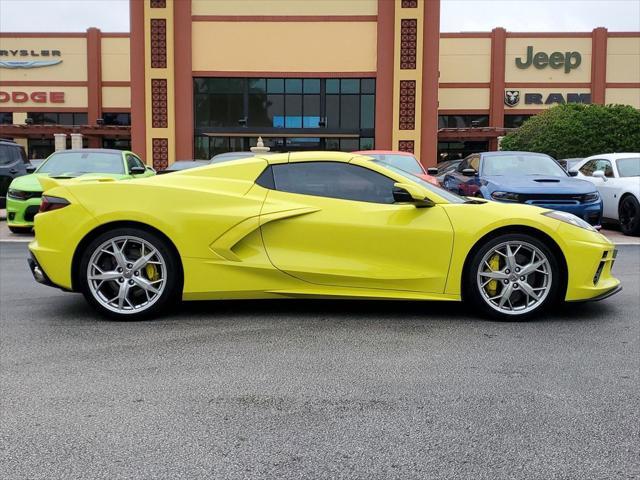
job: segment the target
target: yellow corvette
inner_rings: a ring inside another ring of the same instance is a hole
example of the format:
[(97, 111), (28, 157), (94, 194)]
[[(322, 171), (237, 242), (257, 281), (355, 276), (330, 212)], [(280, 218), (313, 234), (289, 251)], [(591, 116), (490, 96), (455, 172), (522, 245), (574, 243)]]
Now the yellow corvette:
[(396, 168), (358, 155), (335, 152), (303, 152), (260, 156), (182, 171), (163, 176), (125, 181), (79, 182), (41, 179), (45, 192), (40, 213), (35, 216), (36, 239), (30, 244), (30, 266), (37, 281), (82, 294), (99, 311), (119, 319), (131, 319), (155, 315), (180, 298), (190, 300), (311, 297), (469, 301), (485, 313), (501, 319), (523, 319), (559, 301), (599, 300), (620, 291), (620, 282), (610, 274), (616, 253), (613, 244), (582, 220), (570, 214), (517, 204), (512, 205), (459, 197)]

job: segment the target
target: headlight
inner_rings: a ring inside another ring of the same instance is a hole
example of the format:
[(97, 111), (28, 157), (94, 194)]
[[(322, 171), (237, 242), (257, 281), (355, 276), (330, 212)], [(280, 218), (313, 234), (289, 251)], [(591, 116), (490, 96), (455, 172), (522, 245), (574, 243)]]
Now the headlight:
[(599, 200), (600, 197), (598, 192), (592, 192), (594, 193), (590, 193), (583, 196), (583, 203), (590, 203)]
[(499, 201), (512, 202), (519, 202), (519, 198), (518, 194), (509, 192), (497, 191), (496, 191), (491, 194), (491, 197), (495, 200)]
[(541, 214), (572, 225), (581, 228), (592, 231), (597, 232), (597, 230), (591, 225), (582, 219), (570, 213), (561, 211), (557, 211), (548, 211)]
[(17, 200), (25, 200), (29, 198), (30, 194), (30, 192), (23, 191), (14, 189), (9, 189), (7, 193), (7, 197)]

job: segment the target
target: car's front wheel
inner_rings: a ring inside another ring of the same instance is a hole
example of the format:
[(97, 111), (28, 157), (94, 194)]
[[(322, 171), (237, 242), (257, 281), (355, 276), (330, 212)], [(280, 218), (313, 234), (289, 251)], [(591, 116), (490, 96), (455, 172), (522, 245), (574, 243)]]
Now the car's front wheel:
[(622, 232), (626, 235), (631, 235), (635, 236), (640, 235), (640, 204), (636, 198), (632, 195), (628, 194), (620, 200), (619, 209), (619, 219)]
[(118, 228), (102, 234), (92, 240), (83, 252), (79, 269), (79, 286), (86, 299), (101, 313), (119, 320), (133, 320), (150, 317), (160, 312), (177, 299), (182, 287), (181, 271), (178, 258), (166, 240), (153, 233), (138, 228)]
[(489, 240), (476, 251), (466, 271), (464, 295), (472, 304), (491, 317), (503, 320), (521, 320), (540, 312), (549, 305), (557, 301), (561, 290), (562, 277), (558, 260), (555, 255), (543, 242), (532, 236), (524, 234), (504, 234)]

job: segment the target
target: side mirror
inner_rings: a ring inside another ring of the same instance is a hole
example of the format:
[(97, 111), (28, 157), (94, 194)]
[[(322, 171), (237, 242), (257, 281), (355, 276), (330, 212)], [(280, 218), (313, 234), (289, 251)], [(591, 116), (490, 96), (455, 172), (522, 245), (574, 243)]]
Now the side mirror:
[(34, 173), (36, 171), (36, 167), (32, 165), (27, 165), (26, 168), (26, 172), (29, 174)]
[(434, 167), (431, 167), (427, 168), (427, 173), (432, 176), (434, 176), (438, 175), (438, 168)]
[(477, 171), (475, 169), (471, 168), (464, 168), (461, 173), (465, 176), (469, 176), (469, 177), (477, 175)]
[(607, 181), (607, 179), (604, 171), (600, 170), (599, 170), (592, 172), (592, 177), (602, 179), (603, 181)]
[(568, 171), (569, 176), (574, 177), (578, 176), (578, 171), (573, 169)]
[(155, 169), (154, 168), (150, 166), (146, 166), (145, 169), (146, 171), (154, 173), (154, 174), (157, 173)]
[(147, 171), (145, 167), (136, 166), (129, 168), (129, 173), (132, 175), (136, 175), (143, 174)]
[(435, 204), (425, 196), (421, 188), (415, 185), (404, 183), (394, 183), (393, 193), (394, 201), (398, 203), (412, 203), (418, 208), (433, 207)]

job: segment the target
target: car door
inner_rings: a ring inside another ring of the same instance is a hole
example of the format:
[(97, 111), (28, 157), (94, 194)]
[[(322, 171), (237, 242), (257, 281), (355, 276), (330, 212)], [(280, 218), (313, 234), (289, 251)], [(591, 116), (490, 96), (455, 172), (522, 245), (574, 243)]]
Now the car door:
[(448, 271), (453, 239), (452, 227), (443, 207), (417, 208), (412, 204), (395, 204), (393, 197), (394, 179), (363, 166), (339, 162), (312, 161), (272, 165), (273, 183), (267, 195), (261, 214), (261, 229), (265, 247), (272, 264), (282, 271), (310, 283), (343, 287), (417, 291), (422, 292), (443, 292)]
[(26, 174), (25, 158), (23, 156), (22, 150), (18, 145), (4, 144), (0, 144), (0, 208), (4, 208), (6, 196), (9, 186), (14, 178)]
[[(617, 193), (620, 186), (619, 181), (615, 176), (612, 164), (610, 160), (602, 158), (597, 158), (589, 161), (582, 166), (579, 171), (584, 177), (596, 186), (603, 200), (603, 216), (607, 218), (617, 219), (617, 208), (618, 204)], [(592, 176), (595, 171), (604, 171), (605, 178), (596, 177)]]

